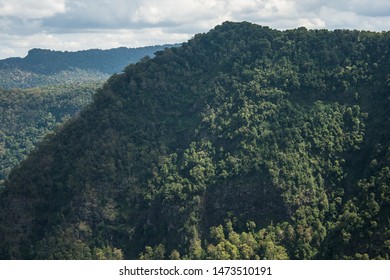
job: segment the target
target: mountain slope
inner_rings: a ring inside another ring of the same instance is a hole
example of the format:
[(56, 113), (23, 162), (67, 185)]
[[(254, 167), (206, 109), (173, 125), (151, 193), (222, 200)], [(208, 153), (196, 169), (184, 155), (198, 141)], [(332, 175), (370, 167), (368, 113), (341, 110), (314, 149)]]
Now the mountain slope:
[(4, 90), (0, 89), (0, 187), (11, 169), (27, 156), (29, 152), (33, 149), (35, 144), (41, 140), (45, 134), (52, 132), (56, 126), (61, 124), (67, 119), (75, 115), (92, 100), (92, 95), (96, 89), (102, 86), (103, 82), (97, 82), (93, 83), (72, 85), (59, 85), (47, 87), (28, 89), (20, 89)]
[(0, 188), (11, 169), (27, 156), (34, 146), (45, 134), (50, 132), (66, 118), (74, 115), (88, 104), (95, 89), (102, 85), (114, 72), (120, 72), (130, 63), (135, 63), (146, 56), (153, 56), (155, 52), (173, 45), (164, 45), (139, 48), (120, 48), (108, 50), (92, 50), (73, 52), (64, 52), (36, 49), (30, 50), (26, 58), (12, 58), (0, 60)]
[(106, 50), (95, 49), (73, 52), (68, 52), (54, 51), (42, 49), (34, 49), (30, 50), (25, 58), (11, 58), (0, 60), (0, 87), (5, 88), (27, 88), (45, 85), (51, 85), (61, 83), (89, 82), (99, 80), (105, 80), (111, 75), (122, 71), (124, 67), (131, 63), (135, 63), (145, 56), (153, 56), (154, 53), (168, 47), (172, 47), (175, 45), (162, 45), (160, 46), (154, 46), (135, 48), (127, 48), (123, 47), (114, 49)]
[(158, 52), (155, 57), (127, 67), (123, 74), (115, 74), (95, 96), (93, 103), (54, 135), (46, 137), (39, 146), (11, 175), (0, 195), (0, 257), (30, 259), (139, 258), (285, 259), (389, 258), (389, 183), (390, 177), (389, 96), (390, 34), (353, 31), (336, 31), (296, 29), (282, 32), (248, 23), (231, 23), (227, 22), (205, 34), (198, 35), (180, 47)]

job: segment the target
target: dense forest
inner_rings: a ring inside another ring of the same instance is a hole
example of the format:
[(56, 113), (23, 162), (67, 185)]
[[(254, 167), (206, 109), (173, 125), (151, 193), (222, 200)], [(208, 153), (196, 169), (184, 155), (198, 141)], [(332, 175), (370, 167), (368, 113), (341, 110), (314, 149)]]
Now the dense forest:
[(155, 57), (126, 67), (123, 73), (113, 75), (93, 96), (93, 101), (79, 114), (54, 132), (46, 136), (24, 161), (11, 172), (0, 195), (0, 258), (7, 259), (325, 259), (389, 259), (390, 241), (390, 32), (308, 30), (304, 28), (280, 31), (248, 23), (227, 22), (204, 34), (199, 34), (180, 47), (157, 52)]
[(42, 49), (33, 49), (29, 51), (27, 56), (23, 58), (9, 58), (0, 60), (0, 88), (10, 89), (11, 88), (27, 88), (51, 85), (80, 83), (100, 81), (108, 79), (110, 75), (121, 72), (128, 64), (137, 62), (142, 58), (149, 56), (152, 57), (154, 53), (168, 47), (180, 46), (178, 45), (159, 45), (137, 48), (127, 48), (123, 47), (114, 49), (104, 50), (96, 49), (73, 52), (65, 52)]
[(160, 45), (140, 48), (121, 48), (106, 50), (89, 50), (74, 52), (65, 52), (36, 49), (30, 50), (26, 58), (11, 58), (0, 60), (0, 188), (12, 168), (25, 158), (34, 147), (46, 134), (50, 133), (66, 120), (74, 116), (91, 101), (93, 93), (113, 74), (121, 71), (130, 63), (137, 63), (140, 59), (154, 56), (154, 52), (179, 45)]
[(0, 89), (0, 186), (9, 173), (11, 169), (27, 156), (37, 143), (47, 134), (52, 132), (60, 125), (70, 118), (74, 116), (92, 100), (92, 96), (96, 89), (102, 86), (103, 82), (97, 81), (95, 82), (80, 84), (62, 84), (54, 86), (26, 89), (14, 89), (6, 90)]

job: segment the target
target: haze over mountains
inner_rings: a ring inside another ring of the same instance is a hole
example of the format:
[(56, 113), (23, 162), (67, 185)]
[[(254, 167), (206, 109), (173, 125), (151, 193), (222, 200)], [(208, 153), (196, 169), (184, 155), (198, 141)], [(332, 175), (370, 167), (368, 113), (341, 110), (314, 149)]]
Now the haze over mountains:
[(128, 64), (135, 63), (145, 56), (153, 56), (155, 52), (175, 45), (160, 45), (158, 46), (152, 46), (136, 48), (127, 48), (123, 47), (114, 49), (104, 50), (95, 49), (73, 52), (66, 52), (41, 49), (33, 49), (29, 51), (27, 56), (23, 58), (9, 58), (0, 60), (0, 88), (28, 88), (51, 84), (83, 82), (97, 80), (105, 80), (112, 74), (121, 72)]
[(199, 34), (179, 47), (157, 52), (155, 57), (127, 66), (122, 73), (114, 74), (94, 96), (91, 104), (54, 133), (46, 137), (24, 162), (11, 172), (0, 195), (0, 257), (4, 259), (237, 259), (390, 259), (390, 32), (337, 31), (299, 29), (279, 31), (245, 22), (239, 23), (226, 22), (205, 34)]

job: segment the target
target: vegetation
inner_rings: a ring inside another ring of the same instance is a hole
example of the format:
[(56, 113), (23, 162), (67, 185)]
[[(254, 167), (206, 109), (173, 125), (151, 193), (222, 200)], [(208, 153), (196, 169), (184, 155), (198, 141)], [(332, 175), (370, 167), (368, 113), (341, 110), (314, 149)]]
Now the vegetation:
[(129, 62), (134, 63), (142, 58), (146, 59), (154, 53), (172, 45), (164, 45), (138, 48), (121, 48), (106, 50), (92, 50), (73, 52), (65, 52), (36, 49), (30, 50), (26, 58), (12, 58), (0, 60), (0, 187), (10, 171), (15, 166), (33, 149), (36, 143), (42, 139), (44, 135), (52, 131), (67, 119), (75, 115), (91, 101), (91, 97), (97, 88), (101, 87), (111, 74), (122, 71)]
[(0, 89), (0, 183), (6, 178), (11, 169), (27, 156), (34, 147), (46, 134), (55, 130), (56, 126), (60, 125), (66, 120), (75, 115), (92, 100), (92, 95), (96, 89), (102, 86), (103, 82), (96, 82), (87, 84), (50, 86), (42, 88), (4, 90)]
[(337, 31), (296, 29), (283, 32), (247, 23), (226, 22), (205, 34), (200, 34), (181, 46), (156, 53), (156, 57), (128, 66), (123, 73), (113, 75), (93, 97), (93, 103), (55, 132), (45, 137), (24, 162), (12, 171), (0, 195), (0, 257), (6, 259), (118, 259), (122, 258), (169, 259), (389, 259), (390, 239), (390, 120), (390, 32)]

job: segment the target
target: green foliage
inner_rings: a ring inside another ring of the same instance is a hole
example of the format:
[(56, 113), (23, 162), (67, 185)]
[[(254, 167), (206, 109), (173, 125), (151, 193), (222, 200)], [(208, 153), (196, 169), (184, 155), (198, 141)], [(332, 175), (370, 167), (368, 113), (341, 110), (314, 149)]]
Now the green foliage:
[(93, 93), (102, 83), (96, 82), (94, 83), (79, 85), (61, 85), (42, 88), (34, 88), (26, 90), (13, 89), (13, 90), (0, 90), (0, 180), (4, 180), (7, 176), (12, 168), (15, 166), (29, 154), (37, 143), (42, 140), (45, 135), (54, 131), (56, 127), (64, 122), (71, 117), (76, 115), (83, 108), (91, 102)]
[(139, 259), (142, 260), (155, 260), (164, 259), (165, 257), (165, 249), (164, 245), (160, 244), (153, 248), (149, 246), (147, 246), (145, 247), (145, 251), (141, 253)]
[(212, 259), (217, 259), (221, 260), (226, 259), (241, 259), (246, 260), (273, 259), (277, 260), (289, 258), (287, 254), (286, 250), (283, 246), (276, 244), (279, 242), (273, 232), (281, 230), (271, 226), (265, 229), (255, 232), (254, 229), (256, 226), (254, 222), (248, 222), (248, 228), (246, 232), (238, 233), (233, 230), (232, 222), (229, 220), (226, 224), (225, 228), (220, 225), (217, 227), (212, 227), (210, 230), (210, 234), (211, 240), (215, 240), (216, 244), (209, 244), (207, 248), (207, 258)]
[(41, 240), (33, 250), (34, 251), (33, 255), (38, 259), (86, 259), (109, 260), (118, 260), (123, 259), (123, 252), (119, 249), (108, 246), (104, 246), (101, 248), (95, 247), (91, 248), (87, 243), (86, 239), (91, 235), (91, 231), (88, 225), (81, 221), (78, 225), (71, 225), (65, 228), (57, 228), (54, 232), (54, 234), (46, 237)]
[(390, 103), (389, 94), (390, 36), (388, 32), (379, 33), (339, 30), (334, 31), (297, 29), (282, 32), (248, 23), (225, 23), (205, 34), (197, 35), (179, 48), (167, 49), (126, 68), (124, 73), (113, 75), (93, 97), (92, 104), (50, 136), (46, 137), (24, 162), (11, 172), (0, 196), (0, 258), (98, 258), (185, 259), (389, 259), (389, 254)]

